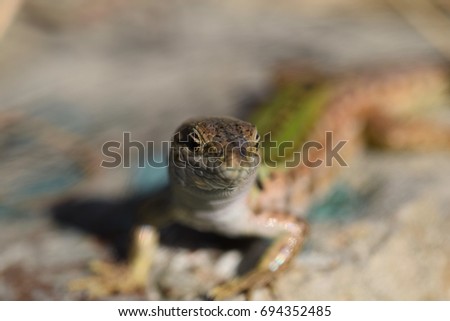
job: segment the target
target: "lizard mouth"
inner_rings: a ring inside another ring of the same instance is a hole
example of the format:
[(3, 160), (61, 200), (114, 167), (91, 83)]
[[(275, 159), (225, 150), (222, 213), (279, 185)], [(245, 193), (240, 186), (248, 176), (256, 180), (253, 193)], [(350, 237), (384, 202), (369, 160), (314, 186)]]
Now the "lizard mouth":
[(211, 159), (207, 157), (199, 156), (189, 153), (189, 151), (183, 149), (173, 153), (175, 154), (178, 161), (174, 161), (173, 168), (177, 175), (183, 182), (183, 184), (188, 185), (193, 188), (197, 188), (202, 190), (235, 189), (243, 185), (254, 177), (260, 161), (260, 158), (258, 154), (243, 158), (241, 157), (234, 157), (231, 161), (228, 157), (223, 157)]

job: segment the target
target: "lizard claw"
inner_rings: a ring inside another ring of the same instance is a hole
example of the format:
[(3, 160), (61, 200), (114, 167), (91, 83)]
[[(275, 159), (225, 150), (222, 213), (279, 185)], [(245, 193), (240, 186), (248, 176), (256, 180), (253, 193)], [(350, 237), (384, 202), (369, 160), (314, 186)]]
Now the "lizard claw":
[(69, 290), (75, 292), (82, 292), (89, 299), (98, 299), (118, 293), (134, 293), (143, 292), (146, 288), (146, 282), (134, 278), (129, 266), (125, 265), (118, 265), (117, 263), (101, 261), (93, 261), (90, 266), (95, 275), (71, 281), (69, 284)]

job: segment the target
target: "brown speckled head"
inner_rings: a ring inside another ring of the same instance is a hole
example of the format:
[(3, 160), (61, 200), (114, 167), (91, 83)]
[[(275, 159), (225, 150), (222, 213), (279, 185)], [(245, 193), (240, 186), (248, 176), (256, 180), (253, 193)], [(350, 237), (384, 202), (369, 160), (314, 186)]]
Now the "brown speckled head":
[(256, 127), (252, 124), (238, 119), (225, 117), (210, 117), (190, 120), (182, 124), (177, 130), (173, 137), (171, 148), (171, 156), (170, 161), (171, 173), (179, 183), (189, 187), (205, 190), (232, 189), (238, 188), (254, 178), (256, 170), (260, 162), (258, 147), (259, 137)]

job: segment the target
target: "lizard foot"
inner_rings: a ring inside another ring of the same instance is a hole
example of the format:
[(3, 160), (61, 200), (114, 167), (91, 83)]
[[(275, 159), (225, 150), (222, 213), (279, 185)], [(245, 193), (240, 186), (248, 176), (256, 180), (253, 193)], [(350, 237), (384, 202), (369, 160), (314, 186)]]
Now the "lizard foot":
[(255, 269), (243, 275), (216, 287), (210, 291), (209, 296), (211, 299), (220, 300), (235, 296), (240, 293), (247, 293), (248, 296), (253, 289), (261, 287), (267, 287), (273, 295), (272, 283), (280, 272), (288, 268), (292, 260), (300, 250), (304, 242), (308, 229), (308, 225), (301, 219), (292, 216), (275, 213), (266, 213), (266, 215), (259, 214), (256, 218), (263, 227), (268, 226), (274, 226), (277, 222), (283, 232), (277, 237), (269, 248), (268, 248)]
[(257, 270), (249, 273), (241, 277), (236, 278), (230, 281), (218, 286), (214, 288), (209, 292), (208, 297), (213, 300), (223, 300), (227, 298), (233, 297), (241, 293), (246, 293), (246, 299), (250, 299), (252, 291), (258, 288), (267, 287), (271, 290), (271, 285), (275, 278), (274, 272), (267, 270)]
[(112, 262), (98, 261), (93, 261), (90, 265), (90, 269), (95, 275), (75, 280), (69, 283), (69, 291), (84, 292), (89, 299), (98, 299), (115, 294), (144, 293), (149, 283), (150, 271), (152, 260), (158, 244), (157, 231), (149, 226), (144, 226), (137, 229), (134, 234), (133, 245), (130, 260), (127, 264), (120, 264)]

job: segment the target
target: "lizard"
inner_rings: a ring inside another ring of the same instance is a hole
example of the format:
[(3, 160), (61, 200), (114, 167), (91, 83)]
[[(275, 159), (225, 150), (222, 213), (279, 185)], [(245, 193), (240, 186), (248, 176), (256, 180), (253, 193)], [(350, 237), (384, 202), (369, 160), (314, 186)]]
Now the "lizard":
[[(169, 164), (170, 186), (161, 199), (148, 201), (139, 207), (141, 227), (136, 228), (130, 260), (126, 265), (95, 261), (92, 268), (96, 275), (71, 282), (70, 288), (76, 291), (86, 291), (92, 299), (114, 293), (129, 292), (147, 288), (152, 260), (158, 241), (157, 231), (152, 225), (158, 226), (168, 221), (176, 221), (202, 231), (210, 231), (228, 236), (255, 236), (272, 239), (272, 243), (252, 270), (212, 289), (207, 295), (213, 299), (226, 299), (255, 288), (270, 285), (282, 271), (286, 270), (305, 242), (308, 232), (308, 224), (301, 216), (314, 198), (325, 191), (336, 172), (336, 166), (309, 166), (307, 161), (325, 159), (328, 149), (325, 132), (331, 132), (338, 140), (350, 142), (344, 149), (346, 158), (359, 149), (362, 134), (369, 128), (376, 143), (397, 148), (419, 147), (450, 147), (450, 132), (448, 128), (431, 127), (421, 120), (413, 120), (403, 125), (396, 117), (415, 104), (422, 105), (421, 98), (442, 97), (447, 85), (447, 79), (443, 68), (425, 68), (351, 77), (346, 80), (320, 82), (313, 84), (294, 68), (287, 68), (277, 76), (275, 98), (266, 103), (250, 122), (230, 117), (203, 117), (186, 121), (175, 132), (171, 141)], [(302, 143), (310, 141), (318, 142), (322, 148), (315, 148), (303, 163), (287, 166), (286, 157), (299, 149)], [(280, 156), (280, 141), (292, 141), (292, 148)], [(271, 149), (263, 145), (274, 141), (276, 147)], [(375, 122), (373, 128), (367, 126), (369, 119)], [(267, 166), (275, 160), (276, 166)], [(156, 218), (148, 212), (158, 213)], [(271, 140), (265, 140), (269, 132)]]

